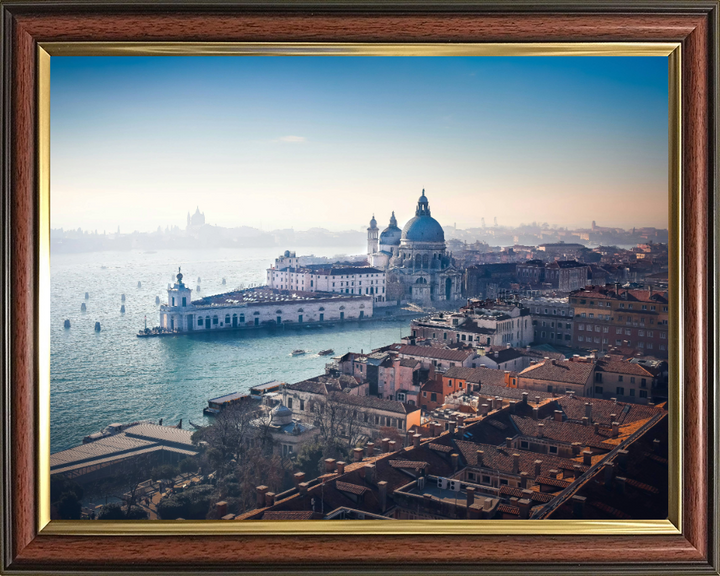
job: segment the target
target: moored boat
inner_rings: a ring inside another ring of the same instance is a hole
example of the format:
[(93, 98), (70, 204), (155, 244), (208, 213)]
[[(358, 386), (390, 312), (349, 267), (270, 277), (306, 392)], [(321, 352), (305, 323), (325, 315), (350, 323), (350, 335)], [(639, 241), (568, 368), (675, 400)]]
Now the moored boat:
[(293, 350), (291, 354), (293, 356), (297, 356), (306, 354), (307, 352), (306, 350), (296, 349), (298, 350)]
[(323, 356), (327, 356), (335, 353), (333, 349), (326, 349), (328, 350), (323, 350), (319, 352), (318, 351), (318, 355)]

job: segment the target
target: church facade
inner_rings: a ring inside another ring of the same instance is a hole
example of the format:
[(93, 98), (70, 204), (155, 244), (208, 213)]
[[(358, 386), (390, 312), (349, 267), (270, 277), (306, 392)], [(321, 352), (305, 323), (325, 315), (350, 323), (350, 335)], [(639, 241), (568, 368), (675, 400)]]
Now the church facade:
[(387, 285), (386, 300), (408, 301), (426, 305), (437, 302), (459, 300), (461, 296), (462, 280), (462, 273), (455, 268), (451, 254), (447, 252), (443, 228), (431, 215), (428, 199), (423, 190), (415, 211), (415, 216), (406, 223), (402, 230), (398, 227), (394, 212), (391, 216), (389, 226), (380, 233), (374, 216), (368, 229), (368, 254), (372, 266), (386, 271)]

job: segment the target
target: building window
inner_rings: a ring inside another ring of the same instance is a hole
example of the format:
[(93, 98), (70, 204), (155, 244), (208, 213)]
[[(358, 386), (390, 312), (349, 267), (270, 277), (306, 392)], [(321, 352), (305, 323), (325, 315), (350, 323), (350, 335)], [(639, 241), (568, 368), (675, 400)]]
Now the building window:
[(558, 452), (558, 447), (556, 446), (550, 446), (549, 449), (549, 453), (552, 454), (557, 454)]
[(293, 403), (293, 399), (292, 397), (288, 397), (288, 403), (287, 407), (292, 410)]
[(437, 394), (435, 393), (431, 393), (431, 400), (432, 402), (436, 402), (437, 400)]
[(482, 483), (486, 484), (490, 484), (491, 482), (491, 477), (489, 476), (483, 475), (482, 478)]
[(595, 386), (595, 393), (598, 394), (602, 394), (603, 392), (603, 387), (601, 386)]
[(616, 387), (616, 394), (621, 396), (624, 395), (624, 387)]
[(520, 444), (521, 449), (527, 449), (529, 448), (529, 444), (528, 441), (521, 441)]
[(213, 325), (217, 325), (219, 322), (218, 316), (214, 316), (212, 321)]
[(629, 391), (629, 395), (632, 397), (636, 396), (635, 395), (635, 389), (632, 389), (632, 387)]
[(646, 398), (648, 397), (647, 392), (646, 390), (640, 390), (639, 394), (640, 398)]

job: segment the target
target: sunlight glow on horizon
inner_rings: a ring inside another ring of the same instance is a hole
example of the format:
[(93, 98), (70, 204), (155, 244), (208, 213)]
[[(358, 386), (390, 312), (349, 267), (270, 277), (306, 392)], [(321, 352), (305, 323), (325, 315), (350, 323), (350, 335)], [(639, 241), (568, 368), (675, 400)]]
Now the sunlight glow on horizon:
[(418, 196), (425, 187), (433, 215), (443, 226), (478, 227), (483, 216), (488, 227), (496, 216), (500, 225), (543, 222), (564, 227), (590, 227), (591, 221), (610, 227), (668, 227), (668, 71), (666, 58), (532, 57), (521, 58), (137, 57), (53, 57), (51, 61), (51, 227), (96, 230), (150, 231), (175, 225), (184, 227), (187, 214), (199, 206), (208, 223), (229, 227), (360, 230), (374, 213), (382, 229), (394, 209), (400, 227), (413, 215)]

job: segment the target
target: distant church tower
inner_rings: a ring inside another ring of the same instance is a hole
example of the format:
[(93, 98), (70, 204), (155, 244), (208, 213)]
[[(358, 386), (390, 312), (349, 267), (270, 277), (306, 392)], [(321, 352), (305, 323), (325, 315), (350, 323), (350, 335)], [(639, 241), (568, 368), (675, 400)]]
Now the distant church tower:
[(366, 230), (368, 230), (368, 255), (372, 255), (378, 252), (379, 244), (379, 230), (377, 224), (373, 214), (373, 216), (370, 222), (370, 227)]
[(188, 230), (191, 226), (203, 226), (205, 223), (205, 217), (204, 213), (200, 213), (198, 206), (195, 213), (191, 216), (188, 212), (187, 221), (187, 226)]

